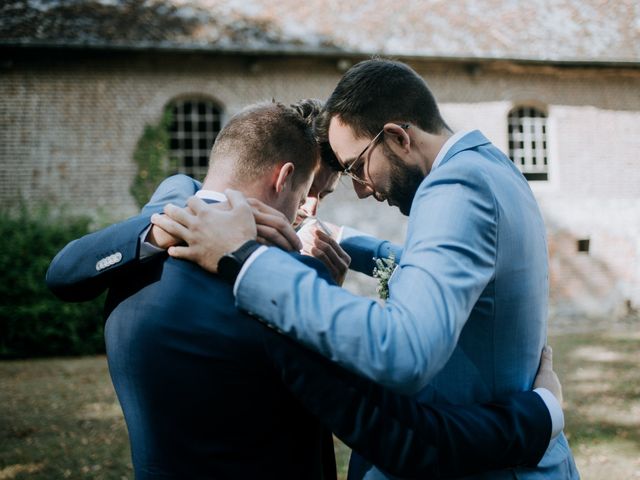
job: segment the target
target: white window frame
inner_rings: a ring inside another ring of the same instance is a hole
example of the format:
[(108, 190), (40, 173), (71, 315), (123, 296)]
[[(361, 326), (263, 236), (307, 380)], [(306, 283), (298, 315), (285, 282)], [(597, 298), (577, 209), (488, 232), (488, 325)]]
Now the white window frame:
[[(172, 116), (172, 122), (169, 127), (170, 145), (170, 156), (177, 164), (177, 171), (195, 178), (201, 180), (206, 176), (211, 148), (217, 135), (223, 126), (223, 109), (219, 103), (209, 98), (197, 97), (185, 97), (170, 101), (169, 106)], [(204, 114), (199, 112), (199, 105), (204, 105)], [(204, 131), (199, 130), (200, 122), (204, 122)], [(190, 111), (184, 112), (187, 104), (191, 105)], [(192, 165), (187, 165), (189, 157)], [(186, 145), (190, 140), (190, 146)]]
[(508, 111), (507, 120), (508, 150), (511, 159), (531, 184), (535, 184), (548, 182), (552, 177), (550, 165), (550, 160), (552, 148), (549, 132), (550, 123), (546, 109), (530, 105), (516, 105)]

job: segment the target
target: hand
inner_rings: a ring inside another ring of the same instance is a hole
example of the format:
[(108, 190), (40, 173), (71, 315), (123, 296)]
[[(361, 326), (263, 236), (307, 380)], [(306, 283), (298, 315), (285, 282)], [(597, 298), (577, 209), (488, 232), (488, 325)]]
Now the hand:
[(302, 244), (291, 224), (284, 214), (256, 199), (248, 199), (248, 203), (252, 207), (253, 213), (257, 227), (257, 239), (260, 243), (277, 246), (287, 251), (298, 251), (302, 248)]
[(329, 270), (331, 275), (338, 285), (342, 285), (351, 262), (351, 258), (333, 238), (320, 229), (319, 225), (313, 225), (304, 235), (306, 241), (303, 249), (303, 253), (314, 257), (322, 261)]
[(173, 236), (158, 226), (153, 224), (146, 237), (145, 241), (161, 249), (165, 250), (172, 246), (180, 244), (180, 239)]
[(204, 269), (216, 274), (218, 261), (224, 254), (235, 250), (248, 240), (255, 239), (257, 235), (256, 225), (251, 208), (244, 197), (240, 192), (232, 190), (225, 190), (228, 203), (214, 204), (208, 204), (196, 197), (192, 197), (187, 201), (188, 208), (182, 208), (169, 204), (164, 209), (165, 215), (152, 215), (152, 223), (158, 226), (173, 236), (185, 242), (188, 246), (173, 246), (169, 248), (168, 252), (172, 257), (185, 259), (196, 263)]
[(557, 399), (561, 406), (563, 402), (562, 387), (557, 375), (553, 369), (552, 347), (546, 345), (542, 352), (541, 360), (538, 372), (535, 378), (533, 388), (545, 388), (550, 391)]
[(328, 234), (335, 240), (340, 234), (340, 227), (338, 226), (323, 220), (322, 222), (316, 217), (306, 217), (298, 226), (296, 230), (298, 236), (302, 242), (302, 251), (308, 253), (313, 245), (316, 237), (315, 231), (320, 230)]

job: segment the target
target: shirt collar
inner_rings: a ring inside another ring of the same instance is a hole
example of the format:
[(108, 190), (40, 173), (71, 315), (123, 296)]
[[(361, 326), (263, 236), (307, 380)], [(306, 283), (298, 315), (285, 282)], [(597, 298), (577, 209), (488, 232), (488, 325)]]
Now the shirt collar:
[(227, 200), (226, 196), (223, 193), (211, 190), (202, 189), (197, 191), (195, 195), (199, 198), (203, 200), (211, 200), (219, 202), (226, 202)]
[(472, 130), (465, 130), (457, 132), (448, 139), (438, 153), (434, 162), (431, 168), (431, 172), (432, 171), (437, 168), (448, 152), (459, 140), (468, 134), (472, 132)]

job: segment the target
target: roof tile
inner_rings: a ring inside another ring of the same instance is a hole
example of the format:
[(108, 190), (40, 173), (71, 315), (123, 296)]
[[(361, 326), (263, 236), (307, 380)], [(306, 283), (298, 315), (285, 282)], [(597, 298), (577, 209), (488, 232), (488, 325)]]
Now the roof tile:
[(526, 59), (542, 61), (615, 61), (636, 63), (640, 62), (640, 3), (636, 0), (446, 0), (363, 0), (359, 1), (327, 0), (142, 0), (5, 0), (0, 8), (0, 44), (33, 44), (149, 47), (257, 50), (282, 48), (292, 52), (331, 49), (352, 53), (429, 57), (469, 57)]

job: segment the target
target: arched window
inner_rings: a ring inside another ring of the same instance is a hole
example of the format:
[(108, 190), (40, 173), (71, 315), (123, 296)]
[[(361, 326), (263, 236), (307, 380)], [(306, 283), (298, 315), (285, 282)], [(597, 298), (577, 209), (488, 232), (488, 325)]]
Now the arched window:
[(548, 180), (548, 161), (547, 116), (545, 112), (538, 108), (521, 106), (513, 109), (509, 112), (508, 119), (509, 154), (511, 159), (529, 181), (541, 181)]
[(170, 155), (177, 163), (178, 172), (183, 173), (198, 179), (202, 180), (207, 173), (210, 151), (216, 137), (221, 128), (222, 118), (222, 111), (213, 101), (204, 99), (183, 99), (172, 102), (169, 106), (172, 116), (172, 122), (169, 128), (170, 140)]

